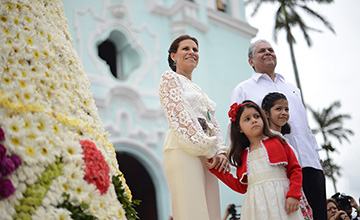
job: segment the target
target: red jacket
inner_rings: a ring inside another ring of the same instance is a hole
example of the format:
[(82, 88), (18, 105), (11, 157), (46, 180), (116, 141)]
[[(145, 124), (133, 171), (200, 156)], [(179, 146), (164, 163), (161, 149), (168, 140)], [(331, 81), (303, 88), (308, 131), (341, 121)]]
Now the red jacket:
[[(269, 165), (284, 165), (287, 170), (287, 176), (290, 181), (290, 187), (285, 198), (292, 197), (296, 198), (300, 200), (301, 194), (300, 190), (302, 186), (302, 169), (298, 162), (294, 153), (291, 148), (286, 144), (285, 148), (277, 138), (268, 138), (261, 141), (265, 149), (268, 159)], [(247, 148), (240, 153), (240, 157), (242, 161), (242, 165), (238, 166), (236, 171), (237, 179), (229, 172), (225, 173), (221, 172), (221, 173), (216, 169), (209, 170), (215, 175), (223, 182), (228, 186), (235, 191), (243, 194), (247, 192), (247, 165), (249, 148)]]

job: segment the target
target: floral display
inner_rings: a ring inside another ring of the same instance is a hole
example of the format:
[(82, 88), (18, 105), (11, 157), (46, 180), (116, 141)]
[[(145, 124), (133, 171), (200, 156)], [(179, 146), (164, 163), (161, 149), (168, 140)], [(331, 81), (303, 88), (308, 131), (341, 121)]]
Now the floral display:
[[(90, 84), (74, 46), (63, 7), (62, 2), (58, 0), (1, 0), (0, 5), (0, 188), (0, 207), (1, 219), (45, 219), (83, 219), (129, 219), (127, 215), (136, 218), (136, 214), (126, 215), (127, 209), (123, 203), (131, 204), (131, 193), (118, 166), (115, 152), (101, 121), (90, 90)], [(133, 209), (130, 213), (136, 213)]]

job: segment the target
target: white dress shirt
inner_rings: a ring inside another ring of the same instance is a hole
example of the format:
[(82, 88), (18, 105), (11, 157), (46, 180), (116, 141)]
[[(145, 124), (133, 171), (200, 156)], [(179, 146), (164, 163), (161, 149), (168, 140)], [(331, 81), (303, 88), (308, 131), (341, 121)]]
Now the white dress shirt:
[(240, 83), (234, 89), (231, 96), (231, 103), (241, 103), (245, 100), (252, 100), (260, 106), (263, 98), (270, 92), (277, 92), (282, 93), (288, 98), (290, 117), (288, 122), (291, 128), (291, 133), (285, 136), (294, 148), (298, 155), (299, 164), (303, 167), (311, 167), (317, 169), (322, 170), (318, 151), (320, 150), (315, 138), (310, 129), (307, 118), (306, 111), (302, 102), (300, 91), (297, 87), (285, 81), (283, 76), (279, 74), (275, 74), (275, 79), (273, 82), (267, 74), (253, 73), (251, 78)]

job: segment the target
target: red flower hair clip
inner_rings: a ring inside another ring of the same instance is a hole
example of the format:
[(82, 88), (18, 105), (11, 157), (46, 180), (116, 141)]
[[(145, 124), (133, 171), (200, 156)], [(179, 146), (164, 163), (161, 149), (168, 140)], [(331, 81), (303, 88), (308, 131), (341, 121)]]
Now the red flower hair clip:
[(229, 118), (230, 116), (230, 121), (231, 121), (235, 122), (236, 120), (237, 115), (240, 108), (245, 105), (249, 103), (246, 103), (248, 102), (241, 104), (234, 103), (232, 104), (228, 113)]

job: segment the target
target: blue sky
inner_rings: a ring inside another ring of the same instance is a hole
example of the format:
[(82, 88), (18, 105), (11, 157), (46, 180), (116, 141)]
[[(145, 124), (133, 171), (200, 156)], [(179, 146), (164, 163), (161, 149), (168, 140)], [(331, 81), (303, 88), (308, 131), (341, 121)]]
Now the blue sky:
[[(337, 114), (350, 114), (353, 119), (345, 121), (344, 127), (351, 129), (356, 134), (350, 137), (351, 144), (345, 141), (341, 144), (335, 140), (332, 140), (333, 145), (337, 147), (338, 152), (330, 154), (336, 163), (342, 167), (342, 176), (338, 179), (337, 188), (340, 192), (353, 196), (358, 203), (360, 195), (360, 177), (359, 173), (360, 161), (360, 99), (360, 72), (357, 68), (360, 61), (360, 28), (359, 24), (360, 20), (360, 15), (357, 10), (360, 8), (360, 1), (356, 0), (335, 0), (335, 3), (327, 5), (308, 4), (308, 6), (327, 19), (332, 25), (336, 32), (335, 35), (322, 24), (306, 14), (303, 16), (308, 26), (323, 30), (323, 33), (309, 32), (314, 45), (309, 49), (300, 30), (294, 29), (293, 33), (297, 41), (297, 43), (294, 48), (298, 68), (305, 102), (314, 109), (317, 110), (327, 107), (336, 100), (340, 100), (342, 105)], [(273, 30), (275, 13), (276, 7), (271, 4), (263, 4), (256, 15), (251, 18), (252, 6), (250, 5), (246, 7), (247, 21), (253, 26), (259, 29), (258, 35), (252, 40), (261, 39), (266, 39), (271, 43), (275, 50), (278, 61), (276, 72), (283, 74), (286, 80), (295, 84), (295, 80), (292, 67), (288, 45), (285, 39), (285, 32), (279, 32), (277, 44), (273, 39)], [(327, 197), (331, 197), (335, 192), (331, 181), (327, 180)], [(311, 128), (315, 126), (312, 116), (308, 114)], [(319, 144), (322, 144), (322, 137), (316, 136)], [(325, 158), (325, 152), (320, 152), (320, 157)]]

